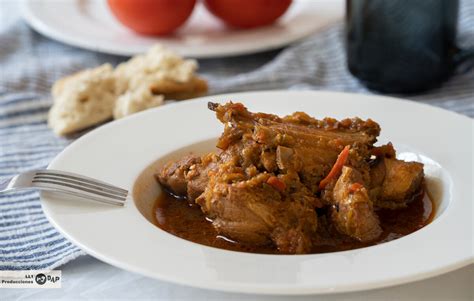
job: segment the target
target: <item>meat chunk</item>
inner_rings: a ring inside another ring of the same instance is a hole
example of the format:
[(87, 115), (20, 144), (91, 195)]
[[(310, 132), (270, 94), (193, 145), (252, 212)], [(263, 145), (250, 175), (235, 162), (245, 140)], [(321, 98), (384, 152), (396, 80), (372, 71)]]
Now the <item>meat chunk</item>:
[(423, 178), (423, 164), (416, 162), (407, 162), (395, 159), (385, 159), (386, 175), (382, 187), (380, 198), (385, 201), (390, 201), (399, 202), (405, 200), (412, 195), (419, 187)]
[(181, 197), (187, 197), (188, 201), (192, 203), (204, 191), (208, 181), (208, 173), (217, 167), (218, 160), (218, 156), (212, 153), (211, 153), (201, 157), (193, 155), (188, 155), (177, 161), (173, 161), (166, 164), (155, 177), (167, 189), (174, 194)]
[(258, 245), (274, 244), (281, 253), (308, 253), (311, 248), (311, 237), (316, 234), (317, 220), (315, 209), (318, 203), (317, 199), (301, 186), (297, 193), (291, 193), (298, 184), (297, 179), (290, 176), (278, 178), (283, 185), (279, 187), (271, 184), (269, 180), (277, 177), (268, 173), (260, 173), (252, 177), (248, 177), (243, 169), (230, 164), (221, 164), (218, 171), (211, 176), (205, 191), (196, 201), (207, 216), (213, 220), (213, 224), (219, 233), (229, 238), (245, 244)]
[(186, 179), (186, 175), (192, 166), (196, 164), (201, 162), (200, 157), (193, 155), (188, 155), (177, 161), (173, 161), (166, 164), (155, 177), (164, 187), (172, 192), (176, 195), (181, 196), (186, 196), (187, 193), (188, 183)]
[(371, 175), (372, 183), (371, 194), (377, 207), (393, 209), (406, 206), (407, 201), (420, 189), (424, 175), (423, 168), (423, 164), (416, 162), (407, 162), (393, 158), (381, 158), (371, 170)]
[[(259, 113), (251, 113), (241, 104), (229, 103), (225, 105), (210, 104), (210, 108), (214, 109), (218, 118), (225, 126), (224, 131), (219, 140), (217, 146), (224, 150), (234, 146), (244, 149), (251, 143), (255, 144), (262, 149), (262, 155), (246, 161), (268, 172), (286, 172), (285, 163), (291, 163), (291, 169), (299, 174), (302, 182), (315, 194), (318, 190), (318, 185), (321, 180), (329, 171), (336, 160), (338, 155), (346, 145), (351, 145), (351, 156), (354, 164), (365, 164), (363, 159), (369, 156), (369, 149), (373, 146), (380, 131), (379, 125), (371, 120), (364, 121), (358, 118), (346, 119), (340, 121), (330, 118), (326, 118), (322, 120), (317, 120), (304, 113), (300, 112), (281, 118), (275, 115)], [(368, 167), (366, 165), (364, 174), (368, 177)], [(242, 157), (246, 157), (245, 153), (241, 150)]]
[(186, 192), (188, 201), (192, 203), (197, 198), (203, 193), (206, 187), (209, 180), (209, 172), (217, 168), (219, 158), (215, 153), (211, 153), (201, 157), (199, 161), (195, 165), (191, 166), (186, 174), (185, 179), (187, 183), (187, 188)]
[(332, 210), (331, 219), (339, 231), (356, 239), (363, 242), (367, 242), (376, 239), (382, 232), (378, 218), (373, 209), (373, 205), (370, 199), (366, 188), (362, 183), (362, 176), (354, 169), (346, 166), (342, 168), (342, 173), (337, 181), (332, 192), (332, 196), (334, 204)]

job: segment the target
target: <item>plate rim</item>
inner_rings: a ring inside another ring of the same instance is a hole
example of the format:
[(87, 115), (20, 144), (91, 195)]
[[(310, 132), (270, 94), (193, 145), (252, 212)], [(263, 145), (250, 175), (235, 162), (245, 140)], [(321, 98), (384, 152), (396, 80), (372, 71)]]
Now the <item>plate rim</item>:
[[(43, 35), (65, 44), (83, 49), (107, 54), (123, 56), (131, 56), (143, 53), (147, 50), (143, 48), (141, 52), (132, 49), (128, 50), (125, 48), (121, 49), (110, 45), (105, 45), (91, 41), (87, 41), (83, 39), (78, 39), (68, 35), (53, 27), (48, 26), (41, 17), (34, 12), (32, 5), (35, 0), (20, 0), (20, 11), (23, 18), (34, 30)], [(255, 43), (254, 46), (243, 49), (234, 48), (206, 53), (202, 52), (195, 53), (184, 51), (181, 54), (186, 57), (200, 59), (223, 58), (241, 55), (246, 55), (279, 49), (302, 40), (307, 37), (328, 27), (328, 24), (317, 28), (316, 27), (306, 32), (295, 35), (290, 39), (274, 41), (270, 41), (266, 44)], [(330, 23), (335, 23), (335, 20)]]
[[(211, 284), (206, 285), (206, 283), (193, 284), (179, 279), (171, 279), (168, 277), (159, 277), (157, 274), (147, 273), (133, 266), (126, 263), (116, 262), (105, 255), (99, 254), (78, 242), (61, 228), (50, 215), (47, 207), (43, 206), (44, 202), (42, 202), (42, 206), (47, 218), (60, 233), (75, 244), (86, 250), (88, 254), (112, 265), (153, 278), (188, 286), (230, 292), (237, 292), (263, 294), (299, 295), (316, 294), (324, 294), (361, 291), (393, 286), (425, 279), (439, 275), (468, 265), (474, 263), (473, 256), (469, 258), (446, 265), (441, 268), (433, 268), (429, 270), (409, 276), (392, 277), (389, 283), (380, 282), (376, 283), (368, 283), (364, 285), (357, 285), (354, 287), (344, 287), (344, 289), (330, 289), (324, 290), (318, 289), (316, 292), (307, 286), (303, 292), (301, 286), (298, 286), (297, 290), (289, 290), (286, 288), (280, 291), (274, 287), (263, 287), (260, 285), (249, 289), (247, 285), (243, 287), (236, 287), (234, 283), (227, 287), (222, 285), (217, 288)], [(434, 106), (405, 99), (388, 96), (374, 95), (328, 91), (307, 91), (267, 90), (265, 91), (258, 91), (235, 93), (230, 93), (208, 96), (189, 101), (173, 103), (168, 105), (150, 110), (147, 112), (141, 112), (120, 120), (109, 123), (100, 127), (101, 128), (112, 127), (125, 120), (137, 119), (144, 114), (153, 114), (151, 111), (161, 110), (166, 107), (170, 110), (177, 109), (181, 106), (185, 106), (190, 102), (196, 102), (211, 98), (228, 98), (232, 96), (249, 94), (254, 95), (270, 94), (275, 93), (304, 94), (309, 93), (317, 95), (320, 94), (333, 94), (356, 95), (375, 99), (379, 98), (383, 98), (389, 101), (403, 102), (418, 106), (422, 106), (427, 109), (438, 111), (445, 114), (448, 113), (457, 118), (461, 118), (466, 121), (470, 121), (471, 127), (474, 125), (474, 120), (466, 116)], [(57, 159), (65, 150), (70, 148), (76, 141), (88, 139), (89, 135), (94, 135), (100, 129), (95, 129), (81, 137), (66, 147), (49, 165), (54, 165)], [(314, 256), (315, 254), (297, 255), (298, 256)], [(41, 193), (41, 198), (44, 199), (44, 193)], [(135, 206), (130, 203), (129, 206)]]

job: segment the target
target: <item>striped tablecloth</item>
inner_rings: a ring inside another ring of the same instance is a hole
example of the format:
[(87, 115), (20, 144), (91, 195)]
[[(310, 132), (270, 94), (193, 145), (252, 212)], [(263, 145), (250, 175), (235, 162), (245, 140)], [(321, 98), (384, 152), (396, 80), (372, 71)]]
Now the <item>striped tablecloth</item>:
[[(55, 137), (45, 123), (50, 104), (49, 91), (51, 84), (60, 77), (87, 67), (96, 66), (105, 62), (118, 63), (126, 58), (99, 54), (74, 48), (52, 41), (33, 32), (19, 18), (0, 25), (0, 180), (21, 172), (45, 167), (71, 140)], [(346, 71), (342, 40), (343, 25), (339, 23), (305, 40), (283, 50), (249, 56), (201, 61), (201, 72), (209, 81), (212, 93), (270, 89), (319, 89), (370, 93)], [(0, 196), (0, 270), (54, 268), (85, 253), (62, 237), (46, 219), (42, 211), (38, 193), (32, 191)], [(412, 100), (426, 103), (474, 117), (474, 71), (472, 68), (456, 75), (441, 87), (423, 94), (408, 96)], [(474, 47), (474, 0), (461, 1), (460, 27), (458, 40), (461, 47)]]

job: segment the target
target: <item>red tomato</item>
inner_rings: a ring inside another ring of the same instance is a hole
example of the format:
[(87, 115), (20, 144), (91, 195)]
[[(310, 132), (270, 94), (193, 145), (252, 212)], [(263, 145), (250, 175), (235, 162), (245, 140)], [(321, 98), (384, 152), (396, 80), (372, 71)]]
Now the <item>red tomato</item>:
[(114, 14), (121, 23), (135, 31), (142, 34), (153, 35), (164, 35), (172, 32), (183, 24), (184, 24), (191, 14), (197, 0), (108, 0), (109, 6)]
[(205, 5), (211, 13), (229, 25), (241, 28), (253, 28), (268, 25), (272, 23), (286, 12), (292, 1), (293, 0), (205, 0)]

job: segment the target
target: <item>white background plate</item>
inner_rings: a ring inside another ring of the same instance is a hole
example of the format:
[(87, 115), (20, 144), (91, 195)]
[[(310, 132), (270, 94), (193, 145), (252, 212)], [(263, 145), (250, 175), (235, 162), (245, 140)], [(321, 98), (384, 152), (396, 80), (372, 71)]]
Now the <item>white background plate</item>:
[(164, 38), (140, 36), (127, 29), (116, 20), (109, 10), (104, 0), (78, 0), (62, 1), (40, 0), (23, 0), (23, 15), (26, 21), (39, 32), (47, 36), (62, 42), (90, 50), (119, 55), (132, 55), (144, 52), (157, 42), (172, 48), (184, 56), (198, 58), (218, 57), (251, 53), (278, 48), (300, 39), (342, 18), (344, 11), (344, 0), (296, 0), (284, 16), (274, 25), (262, 28), (250, 30), (230, 30), (206, 11), (202, 5), (198, 3), (193, 14), (186, 24), (172, 37)]
[(102, 126), (72, 143), (51, 163), (50, 168), (76, 172), (131, 189), (135, 179), (146, 166), (160, 157), (182, 147), (218, 136), (222, 127), (206, 106), (208, 100), (223, 102), (228, 100), (241, 101), (254, 111), (288, 114), (294, 111), (304, 111), (319, 118), (326, 116), (340, 118), (352, 116), (369, 117), (379, 122), (382, 128), (381, 140), (394, 142), (395, 146), (430, 158), (436, 162), (437, 172), (427, 171), (429, 176), (440, 181), (443, 190), (438, 200), (444, 207), (433, 222), (421, 230), (397, 240), (377, 246), (350, 251), (322, 254), (289, 256), (285, 255), (263, 255), (233, 252), (202, 246), (175, 237), (150, 224), (139, 212), (131, 199), (125, 208), (117, 208), (42, 192), (43, 208), (48, 218), (60, 232), (91, 255), (116, 266), (154, 278), (197, 287), (238, 292), (277, 294), (297, 294), (326, 293), (361, 290), (404, 283), (437, 275), (466, 265), (473, 261), (472, 246), (472, 136), (474, 124), (471, 119), (430, 106), (385, 97), (325, 92), (289, 92), (275, 91), (222, 95), (174, 104), (151, 110)]

